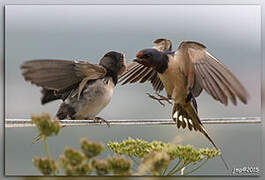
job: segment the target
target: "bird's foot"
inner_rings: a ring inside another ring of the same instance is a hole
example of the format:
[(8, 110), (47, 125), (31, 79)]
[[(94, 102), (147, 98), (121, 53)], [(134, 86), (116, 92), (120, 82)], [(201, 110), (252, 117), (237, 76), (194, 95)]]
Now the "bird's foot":
[(102, 122), (106, 123), (109, 128), (110, 126), (110, 125), (108, 121), (103, 118), (99, 117), (95, 117), (94, 120), (96, 122), (102, 123)]
[(173, 104), (172, 103), (169, 98), (166, 97), (161, 95), (158, 93), (156, 93), (158, 97), (156, 97), (148, 93), (146, 93), (149, 97), (156, 100), (163, 106), (165, 106), (165, 104), (161, 101), (167, 101), (169, 104)]

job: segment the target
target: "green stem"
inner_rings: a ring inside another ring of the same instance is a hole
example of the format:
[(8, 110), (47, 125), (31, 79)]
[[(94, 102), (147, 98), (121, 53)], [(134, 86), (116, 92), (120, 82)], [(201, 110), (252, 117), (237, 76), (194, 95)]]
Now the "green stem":
[(162, 176), (164, 176), (168, 168), (169, 167), (165, 168), (162, 174)]
[(47, 138), (48, 137), (44, 136), (43, 139), (44, 146), (47, 158), (48, 158), (49, 161), (51, 158), (48, 147)]
[(183, 168), (187, 166), (190, 162), (186, 163), (184, 163), (179, 167), (176, 169), (170, 174), (168, 175), (174, 175), (175, 174)]
[(167, 175), (169, 175), (177, 168), (181, 161), (181, 159), (178, 159), (178, 161), (175, 165), (169, 172)]
[[(171, 162), (172, 164), (171, 159), (168, 165), (164, 170), (162, 174), (163, 177), (166, 173), (166, 172), (170, 166)], [(179, 162), (178, 161), (178, 163), (179, 163)]]
[(166, 172), (167, 171), (169, 166), (171, 163), (169, 163), (169, 164), (164, 170), (162, 174), (162, 176), (164, 176)]
[(184, 175), (188, 175), (194, 172), (204, 165), (209, 159), (210, 158), (206, 158), (199, 166), (190, 171), (186, 173), (184, 173)]
[[(46, 154), (47, 157), (50, 163), (51, 168), (52, 167), (51, 158), (49, 151), (47, 140), (47, 138), (44, 134), (43, 139), (43, 141)], [(53, 175), (56, 175), (54, 171), (52, 171)]]

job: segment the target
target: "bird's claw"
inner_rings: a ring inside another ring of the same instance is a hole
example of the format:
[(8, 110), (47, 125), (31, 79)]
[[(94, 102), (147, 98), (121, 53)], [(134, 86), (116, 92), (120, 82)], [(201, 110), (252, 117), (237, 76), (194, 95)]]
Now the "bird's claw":
[(158, 101), (164, 108), (165, 104), (160, 101), (162, 100), (148, 93), (146, 93), (149, 97), (153, 99)]
[(100, 123), (105, 122), (109, 128), (110, 126), (110, 125), (108, 121), (103, 118), (99, 117), (95, 117), (94, 120), (95, 122), (99, 122)]
[(169, 98), (165, 97), (166, 96), (160, 95), (160, 94), (156, 92), (156, 94), (162, 99), (160, 100), (165, 100), (166, 101), (170, 104), (172, 104), (172, 103)]
[(156, 100), (164, 107), (166, 105), (160, 101), (166, 101), (170, 104), (172, 104), (167, 97), (161, 95), (157, 93), (156, 92), (157, 96), (158, 96), (160, 97), (156, 97), (148, 93), (146, 93), (149, 97)]

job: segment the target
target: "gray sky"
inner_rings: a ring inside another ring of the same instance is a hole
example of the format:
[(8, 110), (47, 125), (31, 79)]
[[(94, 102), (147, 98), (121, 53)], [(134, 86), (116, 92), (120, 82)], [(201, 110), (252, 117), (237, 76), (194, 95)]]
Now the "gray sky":
[[(55, 115), (60, 100), (43, 106), (40, 105), (40, 89), (23, 80), (19, 67), (25, 60), (45, 58), (70, 59), (81, 59), (96, 63), (103, 54), (111, 50), (121, 51), (126, 53), (127, 60), (134, 58), (137, 51), (144, 48), (153, 46), (152, 41), (158, 38), (164, 37), (172, 40), (176, 49), (181, 40), (193, 40), (198, 41), (206, 45), (209, 51), (231, 69), (246, 87), (250, 94), (251, 98), (248, 105), (239, 104), (236, 108), (231, 105), (225, 107), (204, 93), (198, 98), (199, 112), (202, 117), (235, 116), (259, 116), (260, 108), (260, 8), (256, 6), (244, 6), (208, 5), (201, 6), (187, 5), (155, 5), (151, 6), (139, 5), (113, 5), (109, 6), (101, 5), (83, 6), (79, 5), (73, 6), (58, 6), (54, 5), (40, 6), (34, 5), (16, 6), (12, 5), (6, 7), (6, 118), (24, 118), (29, 117), (31, 113), (49, 112)], [(107, 119), (141, 118), (170, 118), (171, 105), (163, 108), (156, 102), (146, 97), (145, 92), (153, 92), (149, 83), (129, 85), (121, 87), (117, 85), (111, 104), (100, 114)]]

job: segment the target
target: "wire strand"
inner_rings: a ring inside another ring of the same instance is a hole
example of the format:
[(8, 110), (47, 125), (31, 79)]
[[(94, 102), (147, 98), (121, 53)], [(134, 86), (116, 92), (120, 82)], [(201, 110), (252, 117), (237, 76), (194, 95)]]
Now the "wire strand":
[[(225, 117), (221, 118), (201, 118), (202, 123), (205, 124), (246, 124), (261, 123), (261, 118), (259, 117)], [(128, 120), (107, 120), (110, 125), (172, 125), (176, 123), (173, 120), (169, 119), (130, 119)], [(106, 125), (106, 123), (102, 122), (102, 123), (97, 121), (91, 120), (60, 120), (61, 124), (65, 126), (77, 126), (98, 125)], [(25, 127), (32, 127), (35, 125), (31, 123), (31, 119), (6, 119), (5, 122), (5, 126), (6, 128)]]

